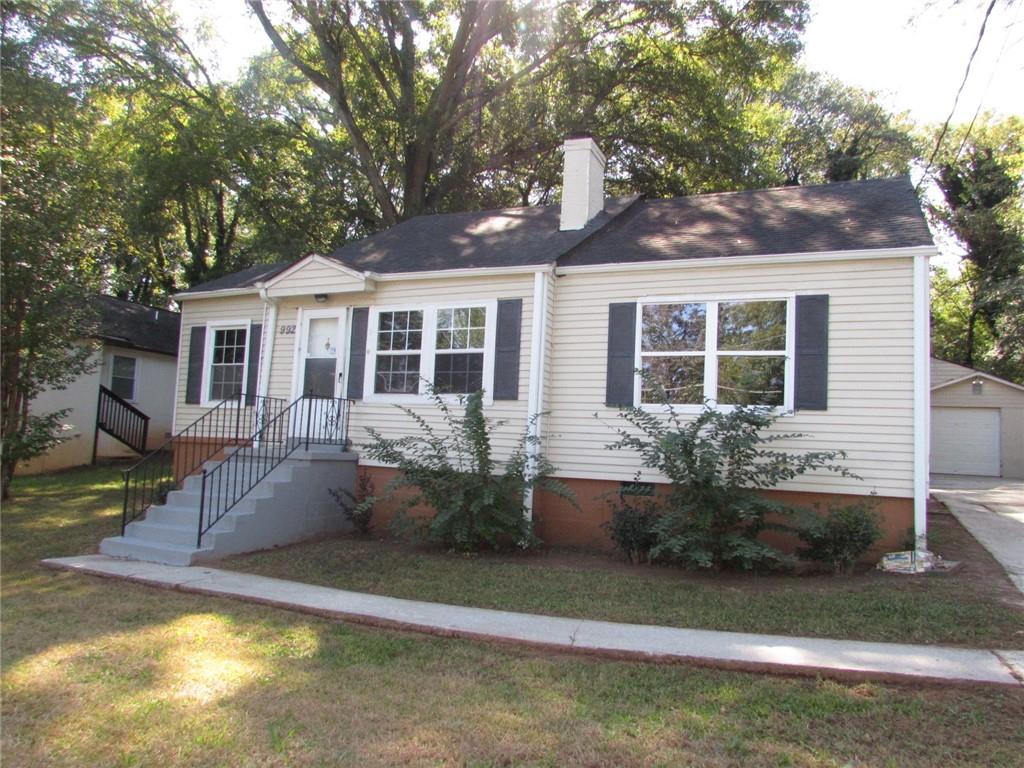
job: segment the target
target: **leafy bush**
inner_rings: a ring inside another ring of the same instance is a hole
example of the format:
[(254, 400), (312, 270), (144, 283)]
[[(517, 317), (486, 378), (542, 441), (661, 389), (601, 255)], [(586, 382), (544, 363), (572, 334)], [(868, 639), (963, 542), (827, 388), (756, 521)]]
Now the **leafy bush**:
[(858, 559), (882, 536), (880, 515), (876, 512), (877, 502), (873, 497), (847, 505), (830, 504), (827, 515), (820, 514), (820, 510), (804, 510), (797, 532), (798, 538), (808, 546), (798, 549), (798, 555), (803, 559), (821, 562), (830, 566), (837, 575), (849, 573)]
[(374, 484), (372, 478), (366, 472), (361, 472), (358, 477), (356, 493), (354, 494), (346, 488), (328, 489), (329, 493), (342, 509), (344, 517), (353, 525), (353, 529), (361, 536), (366, 536), (370, 533), (373, 508), (376, 501)]
[(370, 458), (397, 467), (399, 473), (386, 490), (386, 498), (402, 487), (414, 488), (414, 495), (403, 500), (396, 516), (398, 526), (407, 521), (407, 511), (422, 503), (437, 511), (424, 530), (428, 540), (462, 551), (472, 551), (485, 546), (496, 549), (531, 546), (537, 543), (530, 518), (524, 514), (523, 500), (527, 489), (541, 487), (574, 501), (572, 490), (549, 477), (555, 469), (539, 451), (531, 455), (531, 448), (540, 441), (528, 428), (501, 468), (492, 456), (491, 433), (505, 422), (492, 422), (483, 415), (483, 393), (479, 391), (458, 399), (465, 408), (463, 415), (455, 414), (443, 397), (431, 391), (432, 401), (443, 417), (445, 429), (436, 429), (411, 408), (399, 406), (418, 426), (419, 434), (393, 439), (386, 438), (372, 428), (367, 429), (373, 441), (363, 447)]
[(626, 554), (631, 563), (650, 562), (650, 549), (657, 543), (654, 528), (661, 515), (661, 503), (656, 497), (631, 495), (624, 488), (611, 503), (612, 511), (610, 520), (603, 525), (616, 547)]
[(729, 410), (718, 410), (707, 406), (693, 418), (681, 415), (666, 401), (663, 412), (657, 413), (633, 407), (619, 414), (632, 428), (618, 427), (619, 440), (607, 448), (638, 451), (645, 466), (668, 478), (671, 484), (669, 492), (658, 499), (660, 510), (653, 528), (655, 543), (650, 549), (651, 558), (693, 567), (707, 568), (738, 567), (746, 570), (775, 567), (789, 560), (783, 553), (757, 539), (767, 529), (787, 530), (787, 526), (766, 520), (770, 514), (789, 515), (793, 508), (765, 498), (757, 492), (815, 469), (853, 476), (836, 462), (846, 455), (841, 451), (793, 453), (771, 448), (773, 442), (804, 436), (800, 434), (765, 434), (778, 416), (764, 407), (736, 406)]

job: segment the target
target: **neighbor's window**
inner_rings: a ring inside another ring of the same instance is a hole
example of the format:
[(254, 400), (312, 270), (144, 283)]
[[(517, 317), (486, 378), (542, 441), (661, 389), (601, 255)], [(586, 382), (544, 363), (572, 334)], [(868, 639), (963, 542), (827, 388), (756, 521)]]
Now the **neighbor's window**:
[(483, 388), (486, 315), (486, 308), (482, 306), (438, 309), (436, 317), (434, 387), (437, 392), (467, 394)]
[(209, 378), (209, 400), (218, 401), (230, 398), (242, 392), (245, 372), (247, 337), (247, 328), (218, 328), (214, 330)]
[(710, 399), (720, 404), (783, 406), (786, 401), (786, 365), (788, 300), (752, 300), (643, 304), (640, 316), (641, 328), (640, 365), (655, 386), (642, 383), (641, 403), (660, 403), (662, 388), (672, 404), (699, 405)]
[(417, 310), (379, 312), (378, 320), (374, 393), (390, 393), (413, 394), (418, 393), (423, 337), (423, 312)]
[(110, 388), (113, 393), (122, 399), (131, 401), (135, 399), (136, 359), (132, 357), (114, 355), (112, 360), (111, 383)]

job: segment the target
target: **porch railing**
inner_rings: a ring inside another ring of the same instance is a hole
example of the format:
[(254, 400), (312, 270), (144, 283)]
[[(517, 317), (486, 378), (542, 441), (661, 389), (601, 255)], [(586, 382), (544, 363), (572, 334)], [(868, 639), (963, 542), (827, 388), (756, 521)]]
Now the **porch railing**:
[[(140, 454), (145, 454), (150, 417), (106, 387), (100, 384), (98, 399), (96, 425), (97, 432), (102, 430)], [(93, 455), (92, 459), (95, 464), (98, 433), (94, 438)]]
[(203, 470), (200, 497), (200, 509), (196, 547), (201, 548), (203, 536), (271, 472), (299, 449), (309, 450), (311, 445), (331, 445), (346, 446), (348, 441), (348, 423), (351, 401), (337, 398), (327, 398), (303, 395), (284, 408), (272, 419), (262, 423), (245, 443), (246, 447), (237, 449), (213, 468)]
[(150, 506), (164, 502), (169, 492), (178, 488), (184, 478), (194, 473), (206, 462), (231, 446), (244, 446), (263, 425), (273, 421), (288, 405), (284, 399), (242, 394), (237, 394), (220, 402), (163, 444), (124, 472), (124, 493), (122, 519), (122, 535), (127, 524), (142, 517)]

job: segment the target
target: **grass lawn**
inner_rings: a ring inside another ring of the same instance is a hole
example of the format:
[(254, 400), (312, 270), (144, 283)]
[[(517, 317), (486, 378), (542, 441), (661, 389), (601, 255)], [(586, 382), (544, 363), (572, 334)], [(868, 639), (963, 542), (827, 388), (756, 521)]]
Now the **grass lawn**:
[(2, 509), (2, 737), (0, 759), (4, 766), (218, 766), (539, 765), (964, 766), (1017, 766), (1024, 751), (1024, 694), (1015, 690), (854, 685), (522, 652), (481, 644), (366, 629), (264, 607), (46, 570), (37, 565), (38, 558), (92, 552), (100, 538), (116, 530), (120, 488), (116, 471), (100, 469), (16, 480), (14, 500)]
[(933, 548), (949, 560), (963, 561), (956, 571), (913, 577), (870, 571), (842, 579), (830, 575), (794, 576), (692, 573), (673, 568), (617, 564), (607, 556), (544, 552), (504, 556), (465, 556), (389, 541), (366, 541), (344, 536), (225, 560), (221, 567), (340, 588), (413, 599), (573, 617), (697, 628), (867, 640), (1024, 649), (1024, 600), (997, 563), (941, 505), (934, 505), (929, 524)]

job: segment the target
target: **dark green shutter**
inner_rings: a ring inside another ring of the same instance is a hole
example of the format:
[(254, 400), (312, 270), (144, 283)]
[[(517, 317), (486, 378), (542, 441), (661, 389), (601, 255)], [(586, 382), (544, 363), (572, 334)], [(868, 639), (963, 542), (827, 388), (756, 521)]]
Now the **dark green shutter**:
[(255, 397), (258, 393), (258, 374), (261, 350), (262, 330), (262, 324), (252, 324), (250, 328), (248, 348), (247, 374), (245, 391), (247, 404), (255, 404)]
[(352, 399), (363, 399), (363, 384), (365, 368), (368, 318), (368, 308), (354, 308), (352, 312), (350, 343), (350, 352), (347, 376), (347, 398)]
[(634, 388), (636, 321), (636, 302), (614, 303), (609, 305), (608, 337), (605, 405), (613, 407), (633, 407)]
[(828, 373), (828, 327), (829, 295), (796, 296), (795, 405), (796, 410), (827, 410)]
[(518, 400), (520, 369), (520, 350), (522, 307), (522, 299), (498, 300), (497, 307), (494, 382), (494, 400)]
[(195, 326), (191, 328), (190, 335), (185, 400), (185, 404), (199, 404), (201, 400), (201, 394), (205, 348), (206, 326)]

